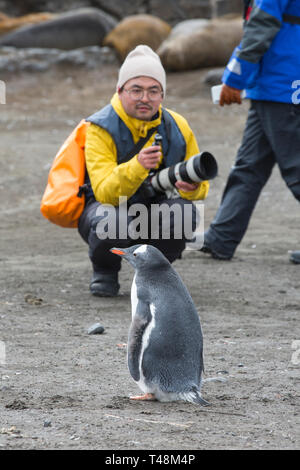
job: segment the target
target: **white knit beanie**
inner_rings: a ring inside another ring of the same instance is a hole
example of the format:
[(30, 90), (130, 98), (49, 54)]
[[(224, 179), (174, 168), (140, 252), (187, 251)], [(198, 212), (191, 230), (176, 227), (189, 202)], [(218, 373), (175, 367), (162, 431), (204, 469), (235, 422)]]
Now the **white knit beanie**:
[(156, 80), (161, 84), (164, 95), (165, 97), (166, 87), (166, 74), (159, 57), (151, 48), (146, 45), (139, 45), (128, 54), (119, 71), (119, 76), (117, 84), (117, 89), (121, 87), (130, 79), (140, 76), (145, 76), (150, 77)]

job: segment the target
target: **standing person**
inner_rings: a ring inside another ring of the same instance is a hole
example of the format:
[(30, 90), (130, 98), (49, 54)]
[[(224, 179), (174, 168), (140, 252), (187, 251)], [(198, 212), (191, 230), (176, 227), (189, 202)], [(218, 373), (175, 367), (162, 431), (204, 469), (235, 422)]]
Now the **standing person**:
[[(283, 179), (296, 199), (300, 201), (300, 104), (300, 55), (299, 51), (300, 37), (300, 0), (255, 0), (245, 2), (245, 20), (243, 37), (240, 44), (234, 51), (223, 75), (223, 85), (220, 97), (220, 106), (241, 103), (241, 90), (246, 89), (246, 97), (252, 100), (241, 145), (238, 151), (236, 161), (229, 175), (219, 208), (214, 219), (204, 237), (204, 244), (201, 251), (209, 253), (216, 259), (230, 260), (247, 229), (250, 218), (262, 189), (270, 177), (274, 165), (278, 164)], [(300, 263), (300, 251), (297, 258)]]
[[(85, 155), (87, 172), (86, 184), (92, 186), (86, 195), (86, 205), (79, 221), (79, 232), (89, 246), (89, 255), (94, 270), (90, 286), (91, 294), (98, 296), (116, 296), (119, 290), (118, 273), (121, 267), (121, 259), (108, 251), (113, 247), (126, 247), (139, 243), (147, 243), (157, 246), (171, 263), (181, 256), (186, 241), (183, 235), (179, 240), (172, 232), (172, 221), (170, 221), (170, 239), (164, 239), (159, 221), (159, 238), (149, 237), (145, 240), (133, 239), (129, 235), (121, 240), (118, 234), (105, 238), (99, 237), (99, 210), (104, 203), (114, 206), (113, 212), (117, 219), (121, 219), (120, 197), (128, 197), (128, 208), (133, 203), (141, 203), (150, 211), (152, 204), (167, 204), (171, 210), (175, 203), (182, 208), (186, 205), (192, 206), (192, 223), (194, 223), (195, 211), (192, 201), (205, 198), (210, 184), (206, 181), (196, 184), (179, 181), (175, 184), (178, 191), (176, 199), (167, 199), (166, 195), (148, 194), (147, 178), (150, 170), (167, 167), (187, 159), (198, 153), (199, 149), (194, 135), (186, 120), (180, 115), (172, 111), (162, 108), (162, 102), (166, 92), (166, 74), (158, 55), (148, 46), (140, 45), (131, 51), (120, 68), (116, 92), (108, 105), (87, 119), (91, 123), (87, 131), (85, 147)], [(162, 137), (162, 146), (154, 145), (154, 132), (150, 138), (149, 132), (156, 130)], [(137, 146), (142, 141), (143, 147), (137, 151)], [(128, 216), (126, 224), (132, 219)]]

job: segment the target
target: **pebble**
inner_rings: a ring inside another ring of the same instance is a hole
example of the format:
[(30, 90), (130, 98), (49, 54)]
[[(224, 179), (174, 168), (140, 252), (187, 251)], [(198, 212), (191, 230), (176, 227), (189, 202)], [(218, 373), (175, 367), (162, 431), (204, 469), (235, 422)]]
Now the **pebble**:
[(29, 293), (24, 296), (24, 300), (28, 303), (32, 305), (41, 305), (43, 303), (43, 299), (37, 297)]
[(45, 420), (43, 425), (45, 426), (43, 427), (51, 427), (52, 425), (51, 420), (49, 419), (47, 419)]
[(89, 335), (94, 334), (102, 334), (104, 332), (104, 328), (100, 323), (96, 323), (94, 324), (88, 328), (87, 332)]

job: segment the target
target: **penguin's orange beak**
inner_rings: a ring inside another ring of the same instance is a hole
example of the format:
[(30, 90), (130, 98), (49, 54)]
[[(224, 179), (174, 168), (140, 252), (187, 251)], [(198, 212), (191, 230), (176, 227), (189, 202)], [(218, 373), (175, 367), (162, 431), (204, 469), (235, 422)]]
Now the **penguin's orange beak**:
[(126, 254), (125, 252), (121, 250), (116, 248), (112, 248), (111, 250), (110, 248), (110, 252), (115, 253), (113, 254), (119, 255), (121, 256)]

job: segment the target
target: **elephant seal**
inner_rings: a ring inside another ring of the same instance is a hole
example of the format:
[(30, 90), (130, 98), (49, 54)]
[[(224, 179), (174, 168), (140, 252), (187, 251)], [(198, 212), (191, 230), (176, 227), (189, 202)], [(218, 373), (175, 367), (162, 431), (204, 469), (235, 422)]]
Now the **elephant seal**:
[(104, 38), (107, 34), (116, 24), (116, 19), (96, 8), (83, 8), (58, 15), (53, 19), (35, 25), (25, 26), (19, 29), (1, 37), (0, 42), (0, 46), (12, 46), (18, 48), (53, 48), (65, 50), (69, 50), (94, 45), (101, 45)]
[(35, 13), (29, 14), (19, 17), (11, 17), (4, 14), (0, 12), (0, 36), (8, 33), (23, 26), (30, 24), (34, 24), (38, 23), (52, 19), (56, 16), (55, 14), (46, 12), (42, 13)]
[(171, 26), (162, 20), (154, 16), (145, 14), (127, 16), (106, 36), (103, 42), (103, 46), (107, 46), (115, 49), (120, 61), (123, 62), (128, 53), (140, 44), (148, 45), (150, 47), (155, 51), (159, 46), (168, 36), (171, 31)]
[[(231, 55), (233, 50), (239, 43), (242, 37), (243, 27), (243, 21), (241, 17), (225, 17), (227, 16), (209, 20), (199, 20), (198, 27), (195, 20), (186, 20), (184, 25), (178, 24), (172, 31), (170, 35), (160, 46), (157, 51), (164, 67), (170, 71), (182, 71), (195, 69), (203, 67), (216, 67), (226, 65)], [(188, 26), (191, 21), (191, 27)]]

